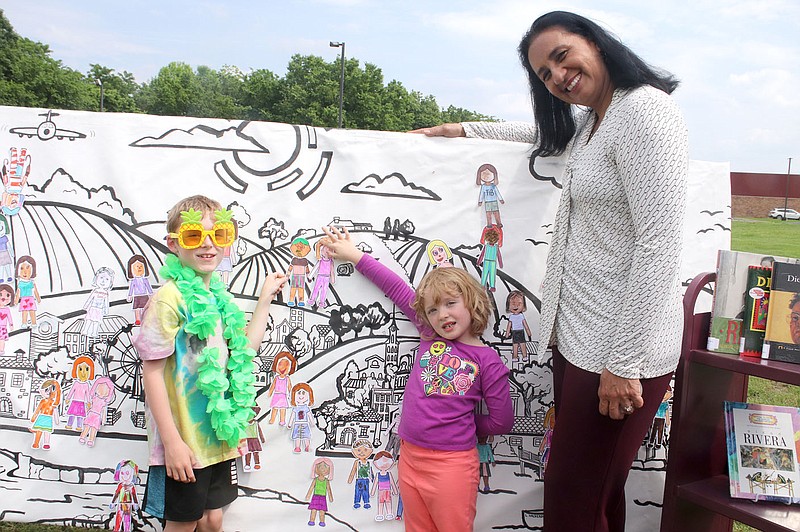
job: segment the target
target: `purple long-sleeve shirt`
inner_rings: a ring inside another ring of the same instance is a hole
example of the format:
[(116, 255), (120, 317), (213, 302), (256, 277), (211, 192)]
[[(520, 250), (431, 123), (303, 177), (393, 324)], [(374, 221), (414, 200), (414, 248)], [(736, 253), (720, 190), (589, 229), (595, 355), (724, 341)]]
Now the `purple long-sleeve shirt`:
[[(514, 420), (508, 377), (509, 371), (495, 350), (487, 346), (475, 346), (440, 338), (419, 318), (411, 306), (415, 295), (414, 291), (403, 279), (371, 257), (365, 254), (355, 267), (386, 294), (414, 324), (423, 337), (404, 393), (402, 413), (398, 429), (401, 438), (417, 446), (439, 450), (468, 450), (476, 447), (478, 435), (505, 434), (511, 430)], [(482, 399), (488, 408), (488, 415), (475, 413)]]

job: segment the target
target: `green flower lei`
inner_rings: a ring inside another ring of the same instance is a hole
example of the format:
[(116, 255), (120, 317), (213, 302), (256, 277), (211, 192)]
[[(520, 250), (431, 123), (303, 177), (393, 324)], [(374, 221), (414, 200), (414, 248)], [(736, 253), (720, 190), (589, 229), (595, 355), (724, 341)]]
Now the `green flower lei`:
[(255, 365), (253, 361), (256, 353), (249, 345), (248, 339), (244, 333), (246, 322), (244, 314), (238, 307), (216, 272), (212, 274), (208, 290), (201, 278), (191, 268), (183, 266), (176, 255), (168, 254), (159, 273), (162, 278), (174, 280), (189, 312), (184, 330), (202, 340), (214, 334), (221, 316), (223, 325), (223, 336), (227, 341), (229, 356), (226, 369), (221, 365), (219, 347), (205, 347), (197, 359), (199, 365), (197, 386), (208, 399), (207, 412), (211, 414), (211, 423), (218, 439), (234, 449), (245, 436), (245, 429), (254, 415), (255, 397)]

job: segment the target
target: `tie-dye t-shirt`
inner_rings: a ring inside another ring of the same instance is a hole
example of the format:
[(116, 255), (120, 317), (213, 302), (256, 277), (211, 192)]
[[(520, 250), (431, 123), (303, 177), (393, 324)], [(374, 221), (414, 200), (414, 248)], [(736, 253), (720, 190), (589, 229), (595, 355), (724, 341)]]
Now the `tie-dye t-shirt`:
[[(164, 378), (173, 419), (182, 438), (195, 455), (198, 469), (240, 456), (238, 450), (230, 447), (216, 437), (210, 422), (210, 416), (206, 411), (208, 400), (197, 387), (197, 357), (205, 346), (218, 347), (223, 358), (222, 365), (227, 363), (228, 349), (223, 337), (221, 326), (203, 342), (193, 335), (188, 335), (184, 329), (187, 318), (187, 311), (177, 286), (171, 280), (156, 292), (145, 308), (139, 333), (133, 341), (141, 360), (153, 360), (166, 359)], [(164, 448), (149, 406), (145, 404), (147, 420), (150, 465), (164, 465)]]

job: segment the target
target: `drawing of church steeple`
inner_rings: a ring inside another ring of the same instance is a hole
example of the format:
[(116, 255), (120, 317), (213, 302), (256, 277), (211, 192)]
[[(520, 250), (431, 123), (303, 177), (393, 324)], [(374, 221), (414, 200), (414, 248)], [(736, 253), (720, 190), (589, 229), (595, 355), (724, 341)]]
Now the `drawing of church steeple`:
[(389, 328), (389, 333), (387, 341), (385, 345), (385, 363), (397, 366), (399, 362), (399, 352), (398, 329), (395, 319), (396, 315), (396, 307), (393, 306), (392, 319)]

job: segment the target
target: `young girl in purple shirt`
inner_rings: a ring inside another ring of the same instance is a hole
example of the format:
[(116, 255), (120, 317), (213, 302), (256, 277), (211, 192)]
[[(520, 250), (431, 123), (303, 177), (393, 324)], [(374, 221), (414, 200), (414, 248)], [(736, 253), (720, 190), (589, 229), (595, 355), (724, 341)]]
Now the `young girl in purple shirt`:
[[(488, 323), (491, 305), (485, 291), (476, 280), (461, 268), (436, 268), (425, 275), (416, 291), (397, 275), (371, 257), (358, 250), (346, 230), (323, 228), (328, 237), (324, 242), (334, 258), (353, 262), (358, 270), (386, 294), (418, 329), (421, 337), (418, 353), (405, 389), (398, 433), (401, 439), (401, 457), (398, 469), (399, 487), (405, 510), (404, 517), (407, 531), (463, 532), (473, 530), (479, 479), (477, 440), (478, 435), (504, 434), (511, 430), (514, 421), (508, 378), (509, 371), (495, 350), (484, 344), (480, 338)], [(485, 402), (489, 415), (479, 414), (481, 401)]]

